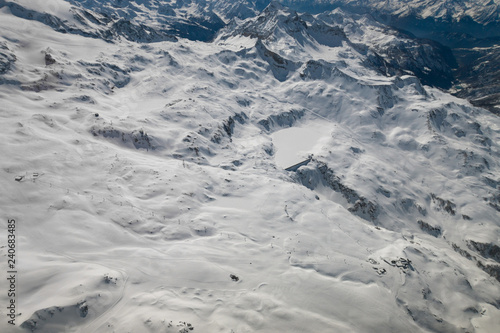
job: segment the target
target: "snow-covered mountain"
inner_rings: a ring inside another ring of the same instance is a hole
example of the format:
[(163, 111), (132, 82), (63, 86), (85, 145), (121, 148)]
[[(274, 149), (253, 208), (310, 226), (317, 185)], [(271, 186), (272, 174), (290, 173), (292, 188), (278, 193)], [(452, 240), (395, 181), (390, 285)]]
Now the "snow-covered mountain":
[[(479, 34), (481, 38), (489, 36), (499, 36), (498, 28), (500, 20), (500, 1), (496, 0), (391, 0), (318, 0), (311, 1), (301, 0), (283, 0), (282, 3), (292, 7), (311, 12), (329, 10), (336, 7), (347, 8), (362, 13), (368, 13), (381, 18), (392, 24), (405, 24), (420, 21), (419, 26), (422, 32), (431, 33), (434, 24), (439, 24), (443, 27), (447, 25), (464, 30), (454, 32), (464, 32), (470, 34)], [(442, 33), (442, 30), (435, 33)]]
[[(155, 1), (0, 1), (0, 114), (2, 121), (0, 170), (2, 219), (16, 221), (16, 326), (8, 324), (9, 309), (1, 305), (1, 332), (489, 332), (495, 332), (500, 325), (500, 118), (427, 84), (450, 81), (449, 52), (433, 42), (420, 40), (375, 21), (372, 17), (339, 9), (313, 14), (298, 13), (274, 1), (262, 10), (263, 2)], [(1, 269), (8, 272), (7, 232), (2, 228)], [(0, 304), (9, 304), (10, 296), (3, 291)]]
[(286, 41), (286, 48), (281, 48), (280, 55), (291, 59), (304, 61), (310, 58), (311, 53), (321, 53), (318, 58), (325, 57), (324, 46), (331, 47), (340, 46), (344, 43), (349, 45), (360, 57), (365, 65), (376, 70), (385, 75), (408, 74), (416, 75), (425, 83), (449, 89), (453, 80), (452, 68), (454, 60), (453, 55), (445, 48), (436, 43), (426, 40), (416, 40), (394, 29), (384, 26), (365, 15), (347, 14), (339, 9), (314, 16), (307, 14), (299, 14), (282, 6), (277, 3), (273, 3), (260, 15), (242, 23), (229, 25), (219, 35), (219, 41), (243, 35), (261, 39), (270, 49)]
[(495, 113), (499, 114), (500, 102), (499, 96), (500, 92), (498, 69), (500, 37), (500, 2), (496, 0), (467, 1), (457, 0), (434, 1), (424, 0), (388, 1), (370, 0), (318, 0), (314, 1), (292, 0), (283, 0), (282, 2), (297, 10), (316, 13), (332, 10), (338, 8), (358, 13), (370, 15), (378, 21), (421, 38), (429, 39), (451, 48), (451, 52), (442, 47), (443, 51), (452, 55), (447, 57), (448, 61), (446, 72), (451, 73), (433, 82), (427, 82), (439, 87), (448, 89), (453, 86), (449, 91), (460, 97), (469, 99), (474, 105), (484, 107)]
[(154, 42), (171, 39), (175, 36), (203, 41), (211, 40), (219, 29), (224, 26), (223, 20), (202, 2), (190, 1), (166, 1), (154, 0), (132, 1), (110, 0), (101, 1), (91, 0), (73, 0), (62, 3), (56, 0), (32, 4), (31, 1), (15, 1), (1, 0), (0, 7), (6, 7), (12, 14), (26, 19), (38, 21), (48, 25), (60, 32), (77, 34), (112, 41), (118, 36), (132, 41), (149, 42)]
[[(492, 3), (474, 5), (460, 2), (460, 6), (452, 6), (452, 1), (443, 5), (442, 1), (432, 3), (417, 1), (406, 4), (399, 1), (382, 4), (376, 1), (357, 3), (333, 1), (281, 1), (297, 9), (303, 11), (330, 13), (333, 8), (338, 21), (342, 8), (363, 14), (359, 16), (349, 14), (352, 20), (349, 24), (363, 30), (363, 36), (370, 36), (370, 29), (385, 30), (384, 35), (398, 35), (398, 45), (381, 45), (376, 53), (387, 59), (389, 54), (392, 65), (397, 64), (390, 72), (406, 70), (420, 78), (423, 83), (448, 90), (460, 97), (469, 99), (474, 105), (485, 107), (496, 114), (500, 105), (499, 98), (498, 71), (490, 69), (498, 67), (498, 33), (500, 27), (495, 26), (495, 15), (490, 15), (490, 21), (478, 19), (487, 16), (477, 14), (492, 10)], [(11, 13), (20, 17), (41, 22), (61, 32), (79, 34), (84, 36), (104, 39), (110, 42), (119, 36), (132, 41), (155, 42), (174, 39), (178, 37), (207, 42), (212, 40), (226, 24), (232, 25), (231, 20), (254, 17), (269, 4), (270, 0), (252, 1), (213, 1), (209, 0), (185, 1), (115, 1), (73, 0), (64, 5), (42, 6), (34, 10), (25, 8), (26, 1), (12, 1), (2, 0), (0, 7), (8, 7)], [(481, 59), (479, 64), (471, 64), (475, 59)], [(428, 39), (416, 39), (414, 34)], [(400, 30), (389, 28), (386, 24), (393, 26)], [(491, 66), (479, 66), (486, 62)], [(366, 37), (364, 42), (372, 44)], [(358, 25), (357, 20), (365, 21)], [(437, 7), (444, 9), (438, 12)], [(375, 61), (381, 64), (381, 59)]]

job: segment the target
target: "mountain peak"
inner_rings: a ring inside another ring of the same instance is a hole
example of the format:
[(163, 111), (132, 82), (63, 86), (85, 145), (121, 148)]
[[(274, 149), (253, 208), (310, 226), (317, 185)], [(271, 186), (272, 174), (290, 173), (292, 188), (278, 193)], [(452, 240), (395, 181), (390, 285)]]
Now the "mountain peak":
[(245, 20), (235, 27), (233, 26), (226, 28), (221, 34), (223, 39), (227, 38), (227, 36), (236, 36), (241, 35), (252, 38), (267, 39), (271, 38), (278, 39), (286, 35), (292, 35), (300, 32), (307, 28), (306, 22), (302, 21), (296, 12), (283, 6), (278, 1), (273, 1), (257, 16)]
[(263, 10), (266, 11), (270, 11), (287, 10), (291, 10), (287, 7), (285, 7), (278, 1), (274, 0), (269, 3), (269, 5)]

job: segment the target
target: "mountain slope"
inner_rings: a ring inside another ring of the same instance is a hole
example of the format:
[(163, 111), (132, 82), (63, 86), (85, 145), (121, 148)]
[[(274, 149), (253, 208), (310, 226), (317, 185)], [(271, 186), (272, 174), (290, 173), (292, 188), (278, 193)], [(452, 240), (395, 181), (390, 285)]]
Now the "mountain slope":
[[(438, 87), (447, 89), (451, 92), (460, 97), (469, 99), (474, 105), (486, 108), (494, 113), (499, 114), (498, 95), (500, 91), (498, 84), (498, 74), (495, 69), (498, 65), (498, 52), (500, 24), (500, 9), (498, 1), (459, 1), (455, 0), (439, 1), (418, 0), (404, 1), (366, 1), (334, 0), (314, 1), (289, 0), (281, 2), (297, 10), (315, 13), (327, 11), (338, 8), (351, 12), (371, 15), (379, 22), (393, 27), (418, 37), (432, 40), (451, 48), (451, 52), (445, 48), (441, 47), (443, 53), (447, 54), (445, 58), (448, 63), (444, 82), (442, 77), (435, 81), (426, 82)], [(481, 66), (486, 63), (490, 66)], [(421, 78), (425, 77), (416, 73)]]
[[(496, 0), (464, 0), (447, 0), (443, 1), (427, 0), (386, 1), (378, 0), (364, 0), (360, 1), (346, 0), (320, 0), (314, 1), (292, 0), (283, 0), (282, 3), (291, 7), (310, 12), (317, 12), (339, 7), (352, 10), (361, 13), (369, 13), (384, 20), (388, 23), (398, 26), (403, 24), (408, 26), (411, 21), (415, 29), (419, 30), (421, 34), (432, 34), (433, 27), (441, 27), (434, 32), (440, 34), (444, 32), (465, 33), (475, 35), (480, 38), (498, 36), (497, 28), (500, 21), (500, 3)], [(445, 27), (451, 30), (443, 29)]]
[[(104, 37), (109, 25), (81, 25), (89, 34), (58, 30), (45, 22), (9, 12), (11, 7), (3, 6), (0, 14), (2, 65), (1, 81), (2, 118), (1, 175), (3, 219), (16, 219), (19, 274), (16, 327), (0, 322), (1, 331), (151, 332), (258, 332), (328, 332), (493, 332), (500, 325), (499, 226), (500, 123), (497, 116), (437, 89), (424, 85), (384, 49), (406, 45), (399, 55), (414, 51), (412, 41), (368, 20), (338, 11), (317, 15), (301, 15), (274, 3), (254, 18), (235, 19), (210, 43), (186, 39), (181, 31), (166, 39), (124, 38), (123, 32)], [(72, 23), (65, 2), (59, 1), (50, 13), (69, 27)], [(155, 27), (156, 15), (131, 21), (134, 26), (151, 19)], [(44, 14), (34, 3), (23, 2), (26, 9)], [(285, 171), (288, 163), (305, 163), (294, 171)], [(136, 11), (147, 16), (147, 1)], [(8, 302), (7, 294), (1, 294), (0, 303)]]

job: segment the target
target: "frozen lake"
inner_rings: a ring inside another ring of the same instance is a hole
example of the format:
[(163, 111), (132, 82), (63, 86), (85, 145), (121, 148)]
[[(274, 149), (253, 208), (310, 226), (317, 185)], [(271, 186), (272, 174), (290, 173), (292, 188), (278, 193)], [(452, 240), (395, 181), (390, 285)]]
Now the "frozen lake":
[(305, 160), (311, 154), (317, 153), (330, 137), (331, 128), (327, 126), (317, 127), (310, 126), (308, 127), (294, 127), (288, 128), (274, 132), (271, 136), (276, 149), (275, 160), (278, 167), (286, 168)]

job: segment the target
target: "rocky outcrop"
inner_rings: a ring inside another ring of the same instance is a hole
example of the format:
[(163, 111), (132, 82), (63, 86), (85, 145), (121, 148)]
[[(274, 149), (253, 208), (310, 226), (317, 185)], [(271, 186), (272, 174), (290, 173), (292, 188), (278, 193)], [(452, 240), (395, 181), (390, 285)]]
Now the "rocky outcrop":
[(304, 116), (306, 110), (289, 110), (291, 111), (284, 112), (274, 115), (272, 115), (264, 119), (258, 121), (258, 125), (267, 131), (271, 131), (276, 128), (283, 128), (292, 127), (295, 122)]
[(355, 190), (345, 185), (342, 181), (327, 164), (313, 159), (311, 163), (306, 167), (299, 168), (296, 172), (296, 176), (298, 181), (305, 186), (311, 189), (315, 189), (320, 183), (334, 191), (340, 193), (345, 199), (349, 205), (347, 208), (352, 213), (362, 218), (372, 222), (376, 221), (377, 218), (381, 211), (381, 210), (378, 204), (361, 195)]

